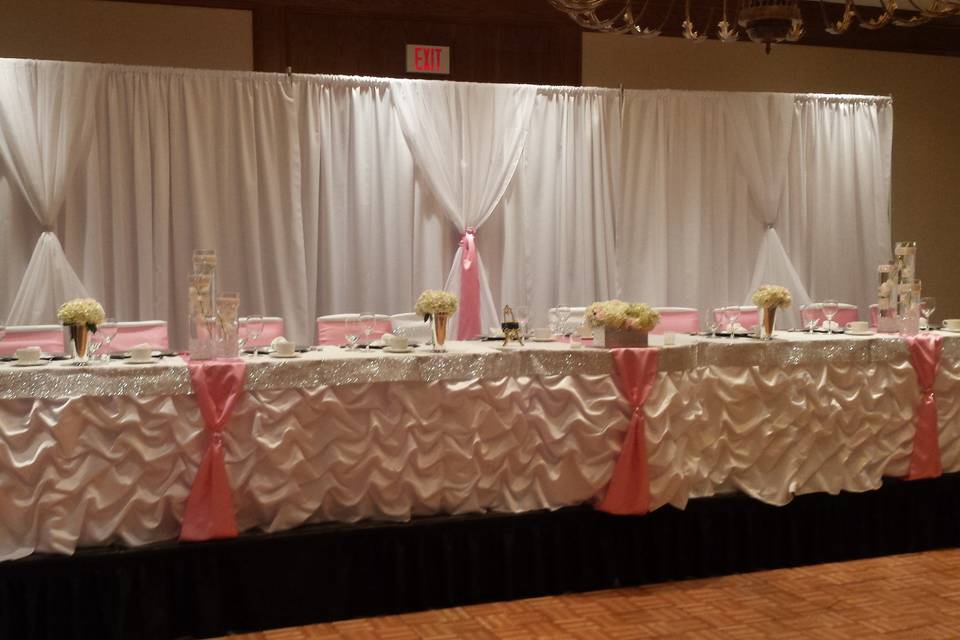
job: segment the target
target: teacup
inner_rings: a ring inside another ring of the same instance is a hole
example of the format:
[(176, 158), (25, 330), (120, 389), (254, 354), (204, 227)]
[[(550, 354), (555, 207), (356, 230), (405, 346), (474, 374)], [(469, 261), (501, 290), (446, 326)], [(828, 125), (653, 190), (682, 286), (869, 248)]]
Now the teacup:
[(869, 323), (866, 321), (851, 321), (846, 324), (847, 330), (854, 332), (860, 332), (860, 333), (869, 331)]
[(277, 342), (274, 346), (276, 355), (287, 357), (294, 355), (295, 351), (295, 344), (291, 342), (286, 341)]
[(960, 319), (945, 319), (942, 323), (944, 328), (953, 331), (960, 331)]
[(138, 345), (130, 349), (131, 359), (137, 361), (146, 361), (151, 360), (153, 350), (151, 346), (144, 346)]
[(383, 338), (384, 343), (390, 350), (406, 350), (409, 346), (409, 341), (407, 337), (394, 335), (387, 335), (385, 334)]
[(41, 351), (40, 347), (34, 346), (17, 349), (15, 353), (18, 363), (30, 364), (39, 362), (41, 355)]
[(549, 340), (553, 337), (550, 328), (543, 327), (539, 327), (533, 329), (533, 336), (534, 340)]

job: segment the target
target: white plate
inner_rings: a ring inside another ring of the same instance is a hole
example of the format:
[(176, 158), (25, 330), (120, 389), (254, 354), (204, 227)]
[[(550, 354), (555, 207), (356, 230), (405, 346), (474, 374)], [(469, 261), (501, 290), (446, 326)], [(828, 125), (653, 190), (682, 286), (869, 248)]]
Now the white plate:
[(291, 354), (282, 354), (275, 352), (269, 353), (269, 357), (274, 358), (285, 359), (296, 358), (299, 354), (295, 353)]
[(47, 364), (48, 362), (42, 360), (38, 362), (28, 362), (14, 361), (10, 363), (13, 366), (22, 367), (37, 366), (41, 366)]
[(400, 354), (405, 353), (409, 353), (414, 351), (414, 347), (408, 347), (404, 349), (399, 349), (391, 347), (384, 347), (381, 351), (388, 353)]
[(848, 330), (844, 331), (846, 335), (861, 336), (870, 336), (875, 335), (875, 332), (871, 330), (861, 331)]
[(124, 363), (129, 364), (154, 364), (160, 361), (152, 357), (147, 359), (135, 359), (131, 358), (129, 359), (123, 360)]

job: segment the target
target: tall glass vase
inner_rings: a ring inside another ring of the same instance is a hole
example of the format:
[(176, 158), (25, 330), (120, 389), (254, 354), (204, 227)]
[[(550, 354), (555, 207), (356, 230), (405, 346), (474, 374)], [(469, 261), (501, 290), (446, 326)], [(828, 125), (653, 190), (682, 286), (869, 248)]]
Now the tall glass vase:
[(216, 310), (218, 336), (217, 347), (217, 357), (228, 358), (235, 358), (239, 356), (239, 324), (238, 311), (240, 299), (238, 293), (223, 293), (217, 297)]
[(189, 320), (189, 349), (191, 360), (207, 360), (215, 357), (215, 335), (215, 320), (211, 287), (213, 278), (208, 274), (192, 274), (189, 278), (190, 285), (188, 290)]
[(446, 331), (448, 318), (448, 314), (431, 314), (431, 320), (433, 352), (441, 352), (446, 351), (445, 345)]
[(774, 330), (777, 307), (773, 306), (769, 307), (764, 307), (763, 310), (761, 338), (763, 340), (772, 340)]

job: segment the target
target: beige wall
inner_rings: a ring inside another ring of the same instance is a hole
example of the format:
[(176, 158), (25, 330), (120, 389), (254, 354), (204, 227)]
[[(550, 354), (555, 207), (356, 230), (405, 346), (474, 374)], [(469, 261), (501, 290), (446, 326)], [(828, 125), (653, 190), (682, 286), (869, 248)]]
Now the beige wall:
[(584, 85), (648, 89), (733, 90), (844, 93), (892, 95), (894, 99), (893, 185), (893, 240), (916, 239), (920, 246), (918, 267), (925, 294), (937, 296), (938, 308), (934, 318), (960, 317), (960, 195), (960, 59), (804, 46), (779, 46), (768, 56), (754, 43), (724, 44), (714, 41), (695, 44), (674, 38), (642, 39), (585, 33), (582, 72)]
[(251, 11), (215, 9), (93, 0), (0, 0), (0, 57), (34, 58), (147, 65), (248, 70), (253, 68), (252, 21)]

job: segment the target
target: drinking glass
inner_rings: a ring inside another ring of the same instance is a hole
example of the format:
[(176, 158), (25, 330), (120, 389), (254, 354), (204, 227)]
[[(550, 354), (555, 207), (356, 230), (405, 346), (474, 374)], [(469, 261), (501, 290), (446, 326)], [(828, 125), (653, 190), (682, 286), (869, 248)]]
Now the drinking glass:
[(375, 327), (376, 317), (374, 313), (370, 312), (364, 312), (359, 315), (359, 320), (365, 339), (365, 347), (368, 351), (370, 347), (370, 337)]
[(103, 349), (103, 359), (109, 360), (108, 348), (118, 333), (119, 327), (114, 318), (106, 318), (104, 322), (98, 326), (97, 331), (95, 335), (99, 338), (97, 349)]
[(516, 316), (519, 323), (520, 323), (521, 334), (525, 339), (527, 336), (529, 317), (529, 308), (526, 306), (519, 306), (516, 310)]
[(347, 341), (349, 349), (354, 350), (358, 344), (360, 333), (360, 324), (358, 320), (353, 318), (349, 318), (345, 320), (345, 338)]
[(833, 333), (833, 319), (837, 314), (839, 310), (839, 304), (836, 300), (828, 299), (823, 302), (822, 307), (823, 314), (827, 321), (828, 331), (829, 335)]
[(566, 325), (571, 313), (571, 310), (569, 306), (562, 305), (557, 307), (556, 314), (557, 312), (557, 334), (562, 336), (566, 335)]
[(933, 297), (922, 297), (920, 300), (920, 309), (921, 313), (927, 322), (927, 328), (931, 329), (930, 319), (934, 313), (936, 306), (936, 299)]
[(803, 327), (808, 333), (813, 334), (815, 328), (818, 323), (817, 317), (819, 310), (816, 305), (812, 304), (808, 305), (803, 305), (800, 307), (801, 311), (801, 318), (803, 323)]
[(704, 326), (706, 330), (715, 339), (718, 326), (717, 318), (720, 314), (722, 317), (722, 312), (718, 308), (708, 309), (705, 315), (704, 321)]
[(252, 315), (247, 317), (243, 323), (244, 330), (239, 340), (239, 344), (242, 350), (248, 344), (253, 344), (253, 356), (257, 355), (259, 350), (256, 344), (256, 342), (261, 335), (264, 329), (264, 319), (262, 315)]

